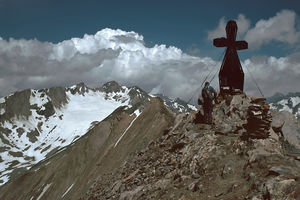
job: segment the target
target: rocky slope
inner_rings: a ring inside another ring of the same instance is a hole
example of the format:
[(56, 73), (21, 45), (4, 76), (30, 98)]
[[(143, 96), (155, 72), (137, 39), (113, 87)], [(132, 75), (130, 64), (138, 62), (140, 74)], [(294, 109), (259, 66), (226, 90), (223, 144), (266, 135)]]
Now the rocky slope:
[(144, 149), (149, 142), (163, 134), (163, 131), (169, 127), (173, 122), (173, 116), (164, 106), (162, 100), (153, 97), (141, 113), (136, 112), (142, 106), (137, 104), (129, 108), (125, 106), (120, 107), (101, 122), (97, 124), (92, 128), (82, 137), (68, 146), (60, 152), (44, 160), (33, 167), (22, 175), (4, 185), (0, 189), (0, 199), (10, 200), (37, 199), (75, 199), (84, 194), (98, 176), (111, 171), (120, 166), (128, 156), (130, 154)]
[(115, 82), (109, 82), (98, 88), (90, 88), (83, 83), (78, 84), (67, 88), (57, 87), (48, 89), (36, 90), (30, 89), (18, 92), (4, 98), (0, 98), (0, 185), (17, 176), (25, 171), (38, 162), (52, 155), (84, 135), (96, 124), (104, 119), (116, 109), (121, 106), (127, 106), (127, 110), (135, 105), (139, 106), (138, 114), (147, 104), (151, 97), (146, 93), (137, 87), (132, 87), (128, 88)]
[[(203, 117), (201, 113), (180, 114), (176, 116), (174, 124), (164, 132), (162, 136), (150, 142), (145, 149), (133, 154), (125, 161), (121, 167), (101, 175), (97, 179), (81, 199), (95, 200), (100, 199), (186, 199), (250, 199), (254, 200), (263, 199), (300, 199), (300, 151), (289, 143), (292, 141), (287, 138), (289, 131), (296, 127), (288, 127), (289, 121), (281, 112), (270, 113), (268, 104), (261, 98), (250, 98), (244, 95), (236, 95), (220, 99), (220, 104), (215, 106), (214, 113), (215, 125), (212, 126), (200, 123)], [(294, 116), (289, 114), (290, 119)]]
[[(1, 176), (6, 182), (8, 175), (12, 179), (0, 188), (0, 199), (10, 200), (23, 199), (89, 199), (201, 199), (300, 199), (300, 138), (300, 128), (294, 115), (288, 112), (270, 111), (270, 105), (262, 98), (247, 97), (243, 94), (219, 98), (214, 108), (214, 126), (203, 124), (203, 111), (186, 113), (177, 113), (178, 109), (184, 111), (182, 106), (172, 100), (168, 101), (150, 97), (138, 87), (127, 88), (114, 82), (110, 82), (99, 88), (89, 88), (82, 83), (69, 88), (54, 88), (37, 91), (29, 90), (14, 94), (1, 100), (0, 104), (2, 110), (0, 121), (1, 126), (0, 135), (2, 151), (0, 155), (5, 166)], [(32, 134), (32, 130), (38, 130)]]

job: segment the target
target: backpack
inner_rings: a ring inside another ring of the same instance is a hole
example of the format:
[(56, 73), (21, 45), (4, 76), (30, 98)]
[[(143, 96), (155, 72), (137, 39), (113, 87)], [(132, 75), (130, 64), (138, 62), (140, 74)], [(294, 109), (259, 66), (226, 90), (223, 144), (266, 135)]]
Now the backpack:
[(213, 92), (210, 87), (204, 87), (202, 91), (202, 96), (204, 100), (211, 100), (211, 102), (214, 98)]

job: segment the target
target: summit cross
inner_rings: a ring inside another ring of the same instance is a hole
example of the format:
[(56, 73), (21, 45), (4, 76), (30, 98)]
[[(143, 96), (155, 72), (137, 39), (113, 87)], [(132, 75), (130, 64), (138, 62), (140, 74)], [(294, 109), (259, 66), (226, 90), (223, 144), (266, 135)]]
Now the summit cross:
[(220, 91), (222, 92), (226, 90), (233, 90), (238, 89), (243, 91), (244, 87), (244, 73), (236, 50), (242, 50), (248, 48), (248, 43), (245, 41), (236, 41), (236, 36), (238, 28), (236, 22), (230, 19), (227, 24), (225, 29), (227, 38), (222, 37), (214, 39), (213, 42), (214, 46), (219, 47), (227, 47), (225, 55), (219, 72), (219, 81)]

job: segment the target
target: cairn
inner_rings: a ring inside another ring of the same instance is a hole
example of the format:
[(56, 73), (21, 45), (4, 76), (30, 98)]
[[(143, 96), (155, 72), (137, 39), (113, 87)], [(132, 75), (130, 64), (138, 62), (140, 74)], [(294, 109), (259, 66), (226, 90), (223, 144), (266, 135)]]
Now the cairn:
[(251, 97), (251, 104), (248, 108), (247, 122), (244, 126), (244, 129), (247, 131), (242, 134), (242, 138), (245, 139), (251, 138), (254, 139), (264, 139), (268, 137), (269, 137), (269, 131), (271, 126), (272, 118), (272, 117), (269, 111), (270, 107), (269, 104), (266, 103), (266, 99), (261, 97)]

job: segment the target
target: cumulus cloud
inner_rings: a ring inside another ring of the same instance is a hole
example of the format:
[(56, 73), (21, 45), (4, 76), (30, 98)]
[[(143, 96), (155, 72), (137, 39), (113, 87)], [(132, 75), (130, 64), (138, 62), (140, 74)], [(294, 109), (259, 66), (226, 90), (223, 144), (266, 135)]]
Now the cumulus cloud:
[(55, 86), (68, 86), (82, 81), (93, 87), (98, 86), (108, 81), (114, 80), (126, 85), (137, 85), (149, 92), (163, 93), (172, 97), (179, 97), (184, 98), (192, 94), (198, 85), (195, 84), (207, 69), (208, 69), (217, 63), (209, 58), (200, 58), (187, 55), (177, 48), (172, 46), (168, 47), (165, 45), (155, 45), (149, 48), (145, 46), (142, 36), (134, 32), (127, 32), (120, 30), (104, 29), (93, 35), (85, 35), (81, 38), (74, 38), (55, 44), (48, 42), (41, 42), (37, 40), (12, 39), (6, 40), (0, 39), (0, 95), (3, 96), (15, 91), (27, 88), (41, 88)]
[[(219, 21), (218, 27), (214, 30), (210, 31), (208, 31), (208, 39), (211, 40), (212, 40), (219, 37), (226, 37), (225, 29), (227, 22), (228, 21), (224, 18), (226, 17), (222, 17)], [(243, 14), (239, 14), (237, 19), (232, 19), (236, 21), (238, 28), (238, 33), (237, 33), (238, 38), (242, 38), (244, 35), (248, 30), (250, 26), (250, 20), (247, 19)]]
[[(300, 38), (300, 32), (297, 28), (296, 20), (297, 16), (295, 12), (290, 10), (283, 10), (279, 12), (274, 16), (266, 20), (262, 19), (257, 22), (253, 28), (250, 28), (250, 21), (243, 14), (239, 14), (238, 18), (233, 20), (237, 21), (238, 29), (238, 38), (246, 40), (249, 44), (249, 48), (254, 49), (258, 49), (263, 45), (275, 41), (290, 44), (288, 45), (299, 44)], [(214, 30), (208, 31), (208, 39), (211, 40), (218, 37), (225, 37), (225, 29), (227, 21), (223, 16), (219, 21), (218, 27)]]
[(246, 76), (245, 87), (246, 91), (251, 94), (259, 94), (256, 85), (251, 77), (251, 73), (262, 90), (265, 96), (269, 96), (275, 94), (273, 93), (280, 92), (286, 94), (289, 92), (299, 92), (300, 90), (299, 86), (300, 82), (299, 78), (300, 76), (300, 51), (289, 56), (277, 58), (272, 56), (270, 57), (262, 56), (264, 57), (254, 57), (250, 59), (246, 59), (242, 64)]
[(257, 22), (254, 28), (250, 29), (245, 36), (245, 40), (247, 40), (250, 48), (259, 48), (261, 45), (266, 44), (272, 41), (277, 41), (285, 43), (292, 44), (299, 42), (300, 38), (300, 31), (296, 29), (296, 13), (293, 11), (287, 10), (283, 10), (277, 13), (276, 16), (272, 17), (267, 20), (262, 19)]
[[(214, 60), (208, 57), (197, 57), (188, 55), (184, 53), (178, 48), (172, 46), (168, 47), (164, 45), (155, 45), (152, 47), (145, 47), (143, 36), (133, 32), (127, 32), (120, 30), (104, 29), (93, 35), (85, 35), (81, 38), (74, 38), (55, 44), (47, 42), (41, 42), (37, 40), (18, 40), (12, 39), (6, 40), (0, 39), (0, 95), (3, 96), (15, 91), (27, 88), (45, 88), (55, 86), (69, 86), (82, 81), (92, 87), (97, 87), (108, 81), (114, 80), (120, 83), (128, 86), (137, 85), (148, 92), (155, 93), (162, 93), (173, 98), (178, 97), (187, 100), (195, 94), (198, 95), (197, 90), (206, 76), (211, 72), (210, 77), (206, 80), (211, 80), (214, 74), (216, 75), (212, 82), (213, 86), (218, 87), (218, 78), (217, 74), (221, 63)], [(261, 86), (266, 95), (270, 95), (277, 91), (291, 91), (296, 90), (299, 83), (299, 56), (295, 54), (285, 58), (273, 58), (275, 57), (256, 58), (245, 60), (242, 64), (248, 67), (252, 72)], [(258, 94), (257, 90), (248, 75), (246, 70), (244, 70), (246, 75), (246, 89), (252, 94)], [(286, 85), (279, 86), (275, 90), (273, 82), (285, 83)], [(241, 16), (240, 19), (247, 20)]]

